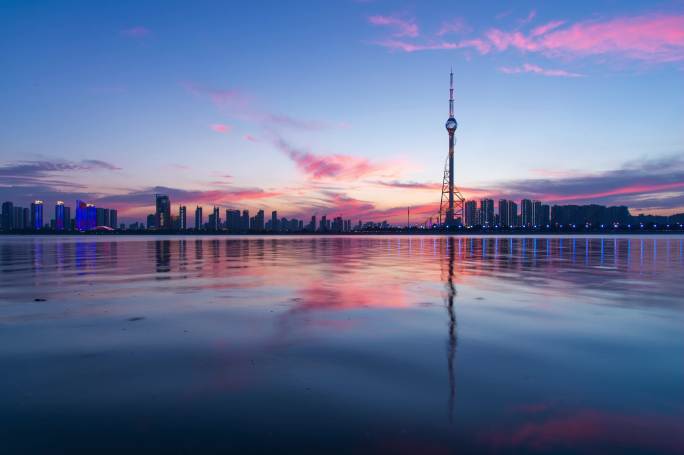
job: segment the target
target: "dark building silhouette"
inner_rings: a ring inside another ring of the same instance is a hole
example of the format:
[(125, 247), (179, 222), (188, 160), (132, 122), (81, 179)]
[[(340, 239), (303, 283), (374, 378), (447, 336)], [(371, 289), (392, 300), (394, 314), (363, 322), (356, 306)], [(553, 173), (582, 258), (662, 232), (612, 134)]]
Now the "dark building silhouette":
[(2, 203), (2, 221), (1, 226), (3, 230), (8, 231), (15, 229), (15, 208), (13, 202), (7, 201)]
[(198, 206), (197, 205), (195, 212), (195, 229), (200, 231), (203, 227), (203, 218), (202, 207)]
[(248, 231), (250, 228), (250, 219), (249, 210), (243, 210), (242, 212), (241, 225), (243, 231)]
[(477, 205), (476, 201), (467, 201), (465, 204), (465, 226), (475, 226), (479, 224), (479, 221), (477, 215), (478, 211), (477, 209)]
[(604, 225), (610, 225), (614, 223), (627, 224), (631, 222), (632, 218), (626, 206), (621, 206), (607, 207), (593, 204), (591, 205), (568, 205), (562, 206), (554, 205), (551, 210), (551, 220), (554, 224), (559, 225), (571, 224), (595, 226)]
[(171, 205), (169, 197), (166, 195), (160, 194), (156, 194), (155, 197), (156, 204), (155, 221), (155, 228), (159, 230), (167, 230), (172, 228), (171, 213)]
[(242, 226), (241, 215), (239, 210), (226, 210), (226, 226), (229, 231), (237, 232), (243, 230)]

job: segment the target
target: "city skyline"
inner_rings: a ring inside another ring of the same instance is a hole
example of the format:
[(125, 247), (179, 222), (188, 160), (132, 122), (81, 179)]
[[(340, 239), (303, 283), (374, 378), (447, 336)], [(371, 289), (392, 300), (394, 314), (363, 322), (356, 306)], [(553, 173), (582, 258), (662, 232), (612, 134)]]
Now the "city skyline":
[(299, 233), (303, 232), (340, 233), (403, 229), (413, 230), (420, 229), (426, 232), (454, 232), (462, 229), (495, 230), (499, 229), (572, 232), (578, 228), (588, 230), (647, 228), (671, 231), (684, 228), (684, 212), (667, 216), (632, 214), (627, 206), (605, 206), (596, 204), (580, 205), (552, 205), (538, 200), (522, 199), (518, 202), (506, 199), (486, 199), (463, 201), (463, 215), (451, 221), (428, 216), (424, 221), (410, 219), (410, 207), (407, 207), (405, 223), (392, 223), (387, 220), (352, 220), (326, 213), (320, 216), (313, 214), (308, 221), (296, 218), (278, 217), (278, 210), (273, 210), (268, 220), (264, 208), (260, 209), (251, 217), (249, 209), (224, 208), (213, 205), (205, 223), (204, 207), (197, 205), (194, 211), (194, 225), (188, 225), (186, 205), (178, 204), (174, 215), (172, 200), (166, 194), (155, 194), (155, 212), (146, 214), (146, 220), (118, 224), (118, 209), (98, 207), (91, 203), (77, 199), (74, 212), (75, 216), (71, 218), (71, 207), (60, 201), (55, 204), (53, 219), (44, 209), (44, 201), (36, 200), (30, 204), (30, 208), (21, 207), (10, 201), (3, 202), (0, 214), (0, 232), (67, 231), (81, 232), (96, 231), (133, 231), (176, 232), (188, 231), (242, 233)]
[[(454, 184), (468, 200), (528, 199), (560, 204), (628, 205), (635, 213), (671, 214), (684, 211), (683, 96), (680, 86), (684, 46), (684, 9), (679, 2), (643, 3), (578, 2), (568, 6), (519, 2), (515, 7), (464, 5), (454, 12), (439, 1), (410, 6), (385, 2), (281, 5), (263, 9), (241, 4), (230, 14), (213, 1), (176, 9), (177, 14), (162, 18), (150, 7), (95, 6), (73, 1), (59, 11), (10, 2), (3, 6), (2, 24), (10, 38), (2, 45), (10, 58), (0, 81), (8, 94), (0, 127), (0, 198), (26, 207), (37, 198), (52, 206), (58, 200), (82, 200), (118, 209), (123, 222), (143, 221), (154, 207), (149, 196), (159, 192), (188, 207), (206, 205), (276, 208), (297, 218), (334, 212), (344, 217), (402, 222), (408, 205), (417, 219), (437, 216), (445, 153), (446, 74), (454, 66), (454, 112), (458, 122)], [(284, 42), (262, 38), (259, 27), (290, 37)], [(203, 25), (201, 32), (185, 22), (190, 16)]]

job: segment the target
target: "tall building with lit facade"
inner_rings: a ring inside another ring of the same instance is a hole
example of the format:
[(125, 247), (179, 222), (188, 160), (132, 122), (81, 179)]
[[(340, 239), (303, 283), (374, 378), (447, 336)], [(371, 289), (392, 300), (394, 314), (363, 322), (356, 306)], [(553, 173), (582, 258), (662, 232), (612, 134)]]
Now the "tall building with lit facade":
[(35, 200), (31, 205), (31, 229), (38, 230), (42, 229), (44, 225), (43, 222), (43, 201), (39, 200)]
[(160, 194), (156, 194), (155, 197), (156, 202), (155, 221), (155, 225), (156, 229), (161, 230), (167, 230), (172, 228), (171, 215), (171, 205), (169, 197), (166, 195)]
[(510, 227), (512, 225), (511, 221), (509, 207), (510, 209), (509, 201), (505, 199), (500, 199), (498, 202), (498, 206), (499, 222), (502, 226), (506, 227)]
[(179, 229), (182, 230), (186, 230), (187, 228), (187, 221), (186, 210), (187, 212), (186, 206), (181, 205), (179, 208)]
[(520, 210), (521, 220), (520, 225), (525, 227), (529, 227), (534, 225), (534, 219), (533, 204), (531, 200), (527, 199), (522, 199), (520, 203)]
[(491, 199), (482, 199), (480, 202), (480, 224), (484, 226), (492, 226), (494, 223), (494, 201)]
[[(60, 231), (65, 229), (65, 207), (63, 201), (57, 201), (55, 207), (55, 229)], [(67, 220), (68, 222), (68, 217)]]
[(541, 201), (535, 200), (532, 203), (532, 208), (533, 214), (532, 216), (533, 220), (533, 224), (534, 226), (538, 226), (542, 224), (541, 220), (542, 216), (542, 205)]
[(508, 210), (510, 222), (510, 226), (517, 227), (519, 226), (518, 207), (517, 203), (509, 199), (508, 204)]
[(476, 201), (468, 200), (465, 204), (465, 225), (470, 227), (478, 225), (477, 214), (477, 205)]

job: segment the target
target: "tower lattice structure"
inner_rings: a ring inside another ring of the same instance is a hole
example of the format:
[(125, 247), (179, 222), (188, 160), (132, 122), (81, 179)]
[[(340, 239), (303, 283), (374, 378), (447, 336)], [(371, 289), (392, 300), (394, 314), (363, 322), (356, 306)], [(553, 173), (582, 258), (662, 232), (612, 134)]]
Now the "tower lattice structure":
[(445, 125), (447, 130), (449, 139), (449, 150), (445, 166), (440, 204), (439, 221), (439, 226), (452, 226), (457, 222), (463, 224), (465, 199), (461, 193), (454, 187), (454, 156), (455, 134), (457, 127), (457, 122), (454, 117), (453, 110), (454, 105), (453, 92), (453, 69), (450, 73), (449, 117)]

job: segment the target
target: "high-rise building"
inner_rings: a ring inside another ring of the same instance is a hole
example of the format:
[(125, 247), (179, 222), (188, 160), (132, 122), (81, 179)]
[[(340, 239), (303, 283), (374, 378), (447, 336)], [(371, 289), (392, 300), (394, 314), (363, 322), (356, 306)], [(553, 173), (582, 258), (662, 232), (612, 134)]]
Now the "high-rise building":
[(510, 222), (510, 226), (516, 227), (519, 226), (518, 211), (518, 205), (513, 201), (508, 201), (508, 207)]
[(43, 229), (43, 201), (39, 200), (35, 200), (31, 205), (31, 229), (38, 230)]
[(478, 225), (477, 216), (477, 205), (476, 201), (469, 200), (465, 204), (465, 225), (470, 227)]
[(182, 230), (186, 230), (187, 228), (186, 206), (182, 205), (179, 208), (179, 229)]
[(324, 232), (328, 231), (327, 215), (323, 215), (321, 218), (320, 222), (319, 231)]
[(1, 225), (3, 230), (7, 231), (11, 230), (15, 228), (15, 208), (12, 202), (7, 201), (2, 203), (2, 223)]
[(506, 227), (510, 227), (512, 225), (510, 215), (510, 210), (509, 212), (510, 205), (508, 200), (504, 199), (500, 199), (498, 203), (499, 222), (502, 226)]
[(156, 201), (155, 224), (156, 229), (161, 230), (167, 230), (172, 228), (171, 217), (171, 205), (169, 197), (166, 195), (160, 194), (156, 194), (155, 197)]
[(153, 229), (157, 228), (156, 227), (155, 222), (156, 224), (156, 215), (154, 214), (148, 214), (146, 220), (146, 225), (148, 230)]
[(545, 226), (550, 225), (550, 206), (546, 204), (542, 204), (541, 206), (540, 225)]
[(219, 230), (221, 225), (220, 216), (220, 212), (218, 207), (214, 207), (211, 214), (209, 216), (208, 226), (210, 230), (215, 231)]
[(198, 206), (197, 205), (195, 212), (195, 230), (201, 230), (203, 227), (203, 220), (202, 207)]
[(533, 205), (531, 200), (527, 199), (522, 199), (520, 203), (521, 226), (528, 227), (533, 226), (534, 222), (533, 209)]
[(55, 207), (55, 230), (61, 231), (65, 229), (65, 207), (63, 201), (57, 201)]
[(89, 229), (87, 222), (87, 202), (80, 200), (76, 200), (75, 217), (75, 229), (79, 231), (85, 231)]
[(494, 201), (491, 199), (482, 199), (480, 202), (480, 224), (484, 226), (492, 226), (494, 223)]
[(20, 230), (29, 228), (31, 225), (30, 209), (28, 208), (16, 207), (15, 205), (14, 210), (14, 217), (13, 221), (14, 225), (14, 229)]
[(259, 210), (256, 215), (255, 218), (255, 230), (259, 231), (263, 231), (264, 229), (265, 219), (265, 215), (264, 210)]
[(279, 229), (279, 222), (277, 216), (277, 211), (273, 210), (275, 211), (272, 211), (271, 222), (271, 230), (274, 231), (278, 231)]
[(109, 212), (106, 208), (97, 207), (96, 210), (96, 226), (108, 226), (109, 224)]
[(533, 222), (535, 226), (538, 226), (542, 224), (541, 220), (542, 218), (542, 205), (541, 201), (536, 200), (532, 202), (533, 218)]
[(242, 216), (241, 223), (243, 232), (244, 231), (248, 231), (250, 228), (250, 219), (249, 210), (243, 210), (242, 212)]
[(307, 231), (314, 232), (316, 231), (316, 217), (317, 216), (313, 215), (307, 227)]
[(241, 215), (239, 210), (226, 210), (226, 225), (229, 231), (237, 232), (242, 230), (242, 226)]
[(109, 209), (109, 227), (116, 229), (119, 227), (118, 224), (118, 213), (116, 209)]

